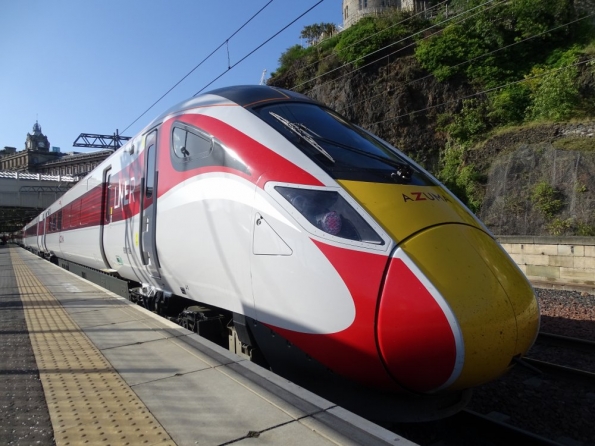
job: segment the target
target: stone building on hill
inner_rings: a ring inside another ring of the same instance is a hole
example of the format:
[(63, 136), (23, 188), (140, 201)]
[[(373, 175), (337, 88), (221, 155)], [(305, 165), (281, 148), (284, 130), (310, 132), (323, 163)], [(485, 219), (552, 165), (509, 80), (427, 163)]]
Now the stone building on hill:
[(422, 11), (428, 8), (430, 2), (426, 0), (343, 0), (343, 28), (345, 29), (352, 25), (362, 18), (369, 15), (378, 15), (390, 9), (399, 9), (409, 11)]

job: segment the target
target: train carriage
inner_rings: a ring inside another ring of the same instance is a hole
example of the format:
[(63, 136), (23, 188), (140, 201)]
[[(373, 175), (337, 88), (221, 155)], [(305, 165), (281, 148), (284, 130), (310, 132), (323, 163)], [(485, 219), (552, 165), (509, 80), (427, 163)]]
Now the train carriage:
[(303, 355), (351, 381), (391, 391), (424, 394), (465, 389), (499, 377), (530, 348), (538, 332), (539, 312), (534, 292), (525, 277), (480, 221), (427, 172), (389, 144), (349, 122), (325, 106), (293, 92), (265, 86), (226, 87), (188, 100), (166, 112), (125, 144), (24, 229), (24, 243), (34, 251), (101, 270), (141, 283), (144, 294), (182, 297), (232, 314), (243, 342), (261, 350), (270, 365), (288, 358), (266, 336), (278, 336)]

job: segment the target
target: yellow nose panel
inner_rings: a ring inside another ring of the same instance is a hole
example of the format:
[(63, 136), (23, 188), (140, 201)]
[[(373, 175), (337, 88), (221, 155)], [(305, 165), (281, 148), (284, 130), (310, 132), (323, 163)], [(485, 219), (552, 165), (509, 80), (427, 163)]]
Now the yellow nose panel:
[[(447, 224), (425, 230), (404, 242), (401, 247), (418, 266), (446, 300), (458, 322), (463, 339), (465, 354), (464, 364), (460, 375), (452, 385), (451, 389), (471, 387), (496, 378), (507, 370), (513, 357), (517, 354), (526, 351), (536, 333), (538, 316), (533, 291), (522, 274), (493, 239), (483, 232), (467, 225)], [(522, 321), (517, 328), (517, 317)], [(519, 350), (518, 339), (523, 347)]]
[(438, 186), (421, 186), (351, 181), (340, 180), (339, 182), (377, 221), (397, 243), (421, 229), (443, 223), (464, 223), (479, 227), (472, 215), (451, 196), (449, 192)]
[[(490, 269), (508, 296), (516, 318), (518, 336), (515, 355), (524, 355), (532, 345), (536, 338), (539, 327), (540, 320), (538, 303), (533, 289), (529, 282), (506, 252), (483, 233), (478, 231), (469, 231), (469, 236), (473, 245), (482, 259), (489, 264)], [(485, 242), (486, 238), (491, 242)]]

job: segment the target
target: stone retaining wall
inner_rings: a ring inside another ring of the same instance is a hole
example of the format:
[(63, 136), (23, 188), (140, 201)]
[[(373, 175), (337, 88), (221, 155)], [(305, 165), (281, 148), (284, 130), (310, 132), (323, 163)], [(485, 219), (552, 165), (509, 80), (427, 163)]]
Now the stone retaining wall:
[(595, 237), (566, 237), (496, 236), (498, 240), (525, 274), (529, 280), (538, 282), (543, 281), (564, 284), (573, 284), (589, 286), (595, 286)]

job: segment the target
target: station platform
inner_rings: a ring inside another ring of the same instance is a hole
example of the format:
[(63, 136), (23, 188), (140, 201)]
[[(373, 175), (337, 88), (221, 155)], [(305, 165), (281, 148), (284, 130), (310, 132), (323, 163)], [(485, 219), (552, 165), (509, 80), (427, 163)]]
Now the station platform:
[(0, 375), (0, 444), (75, 445), (225, 445), (229, 444), (296, 445), (415, 445), (409, 441), (346, 410), (112, 293), (13, 245), (0, 246)]

